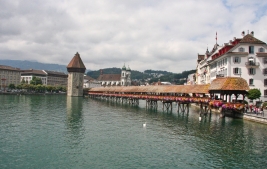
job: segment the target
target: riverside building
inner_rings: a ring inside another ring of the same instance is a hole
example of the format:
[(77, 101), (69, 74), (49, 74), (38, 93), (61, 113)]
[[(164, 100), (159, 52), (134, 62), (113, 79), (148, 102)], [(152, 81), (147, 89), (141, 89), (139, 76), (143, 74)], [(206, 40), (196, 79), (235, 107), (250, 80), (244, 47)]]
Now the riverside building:
[(1, 84), (0, 82), (1, 87), (0, 88), (1, 90), (6, 88), (7, 87), (11, 84), (17, 85), (20, 84), (20, 75), (21, 77), (20, 69), (18, 68), (13, 67), (4, 65), (0, 65), (0, 76)]
[(42, 84), (45, 85), (58, 86), (62, 86), (66, 87), (67, 85), (68, 75), (62, 72), (51, 71), (45, 70), (40, 70), (31, 69), (27, 70), (21, 70), (21, 81), (26, 81), (24, 82), (30, 84), (30, 81), (34, 78), (32, 77), (37, 77), (41, 79), (42, 80)]
[(224, 45), (220, 46), (216, 43), (214, 47), (211, 52), (207, 50), (205, 55), (198, 55), (197, 65), (196, 80), (196, 84), (206, 84), (211, 83), (215, 79), (221, 77), (241, 77), (246, 80), (249, 85), (250, 89), (256, 88), (260, 90), (262, 95), (260, 100), (267, 101), (267, 47), (266, 43), (254, 37), (254, 32), (247, 33), (246, 35), (244, 31), (242, 33), (243, 38), (234, 38), (227, 43), (224, 43)]

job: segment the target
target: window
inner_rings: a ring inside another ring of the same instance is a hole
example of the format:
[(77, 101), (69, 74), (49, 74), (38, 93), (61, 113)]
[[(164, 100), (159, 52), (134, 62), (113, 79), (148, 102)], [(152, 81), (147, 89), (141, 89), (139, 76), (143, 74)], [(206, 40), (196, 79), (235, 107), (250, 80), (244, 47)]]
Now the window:
[(250, 54), (254, 54), (254, 46), (249, 46), (249, 52)]
[(239, 68), (233, 68), (233, 74), (237, 75), (241, 74), (241, 69)]
[(267, 57), (264, 57), (263, 59), (263, 63), (266, 64), (267, 64)]
[(264, 79), (264, 86), (267, 86), (267, 79)]
[(267, 68), (263, 69), (263, 74), (266, 75), (267, 75)]
[(249, 75), (254, 75), (256, 72), (255, 68), (249, 68), (249, 73), (248, 71)]
[(267, 96), (267, 90), (264, 90), (264, 96)]
[(239, 50), (239, 52), (244, 52), (245, 51), (243, 47), (240, 47)]
[(252, 86), (254, 82), (254, 80), (253, 79), (249, 79), (249, 85)]
[(234, 57), (234, 63), (239, 63), (240, 62), (240, 58), (238, 57)]
[(262, 48), (259, 48), (259, 52), (264, 52), (264, 48), (260, 47)]

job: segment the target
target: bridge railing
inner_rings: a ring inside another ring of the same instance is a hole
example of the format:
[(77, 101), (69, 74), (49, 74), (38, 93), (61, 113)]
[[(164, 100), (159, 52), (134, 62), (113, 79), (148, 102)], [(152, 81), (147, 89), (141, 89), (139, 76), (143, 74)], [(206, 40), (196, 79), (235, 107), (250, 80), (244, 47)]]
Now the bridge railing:
[(220, 107), (224, 110), (235, 110), (239, 111), (244, 109), (245, 104), (239, 103), (228, 103), (224, 102), (221, 100), (211, 100), (210, 98), (204, 97), (193, 97), (173, 96), (169, 96), (151, 95), (131, 94), (117, 94), (105, 93), (89, 92), (89, 95), (97, 96), (112, 97), (124, 98), (133, 99), (150, 100), (178, 102), (183, 103), (203, 103), (210, 104), (208, 105), (212, 108), (220, 108)]

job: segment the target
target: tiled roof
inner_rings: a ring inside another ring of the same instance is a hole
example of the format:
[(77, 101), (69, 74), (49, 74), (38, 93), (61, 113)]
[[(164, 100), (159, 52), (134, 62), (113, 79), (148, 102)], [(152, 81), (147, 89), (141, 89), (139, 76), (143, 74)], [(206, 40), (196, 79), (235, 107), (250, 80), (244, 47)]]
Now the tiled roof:
[(79, 53), (77, 52), (68, 65), (67, 68), (79, 68), (86, 69), (86, 68), (83, 62), (80, 57)]
[(208, 93), (209, 84), (205, 85), (168, 85), (150, 86), (136, 86), (118, 87), (107, 87), (103, 88), (103, 87), (94, 88), (90, 89), (90, 91), (101, 92), (127, 92), (146, 93), (144, 92), (153, 93)]
[(119, 74), (104, 74), (100, 75), (97, 79), (99, 81), (120, 81), (121, 79), (121, 75)]
[(52, 75), (50, 74), (55, 75), (68, 75), (63, 72), (59, 72), (53, 71), (44, 70), (44, 73), (45, 71), (48, 75)]
[(95, 80), (95, 79), (87, 75), (85, 77), (84, 75), (84, 80), (89, 80), (87, 81)]
[(209, 88), (209, 90), (249, 90), (249, 87), (246, 80), (240, 77), (224, 77), (220, 78), (216, 78), (215, 80), (213, 80)]
[(259, 40), (250, 34), (246, 34), (248, 35), (244, 36), (240, 42), (241, 43), (246, 43), (261, 44), (267, 44)]
[(46, 75), (46, 73), (44, 71), (40, 70), (29, 69), (27, 70), (21, 70), (21, 74), (22, 76), (25, 75), (34, 75), (32, 74), (37, 75)]
[(4, 65), (0, 65), (0, 69), (9, 70), (21, 71), (19, 70), (21, 69), (13, 67)]

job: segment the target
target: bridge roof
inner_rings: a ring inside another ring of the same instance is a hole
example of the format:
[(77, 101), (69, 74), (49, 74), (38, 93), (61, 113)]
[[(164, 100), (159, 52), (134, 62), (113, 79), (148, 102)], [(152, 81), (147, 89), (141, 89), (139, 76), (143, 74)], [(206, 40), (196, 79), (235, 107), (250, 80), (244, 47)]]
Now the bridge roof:
[(205, 94), (209, 93), (209, 84), (205, 84), (207, 85), (168, 85), (150, 86), (129, 86), (125, 87), (121, 86), (111, 87), (102, 87), (92, 88), (88, 91), (95, 92), (119, 92), (138, 93), (205, 93)]
[(221, 78), (217, 78), (213, 80), (209, 88), (210, 91), (228, 91), (245, 91), (250, 89), (246, 80), (240, 77), (225, 77)]

